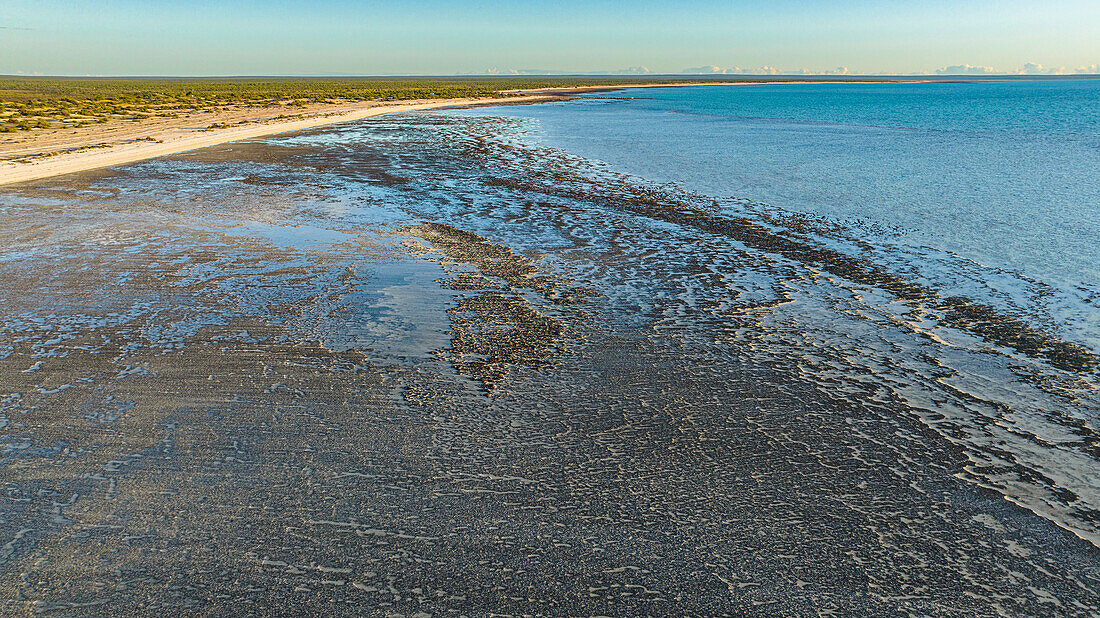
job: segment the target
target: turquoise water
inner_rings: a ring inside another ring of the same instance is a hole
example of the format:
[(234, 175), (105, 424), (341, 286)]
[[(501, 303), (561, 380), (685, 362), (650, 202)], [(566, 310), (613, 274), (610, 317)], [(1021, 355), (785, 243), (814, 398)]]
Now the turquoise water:
[[(895, 269), (914, 270), (927, 280), (1001, 302), (1095, 350), (1100, 341), (1100, 80), (915, 84), (791, 84), (638, 89), (599, 94), (581, 102), (512, 108), (504, 114), (534, 120), (534, 137), (541, 145), (559, 148), (656, 182), (673, 182), (696, 193), (745, 199), (846, 224), (881, 247), (891, 247)], [(958, 272), (978, 270), (961, 280)]]

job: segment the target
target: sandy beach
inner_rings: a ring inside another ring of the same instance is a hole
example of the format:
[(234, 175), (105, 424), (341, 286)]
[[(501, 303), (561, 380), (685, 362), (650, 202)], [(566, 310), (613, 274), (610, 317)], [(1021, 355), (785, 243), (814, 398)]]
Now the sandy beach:
[[(614, 84), (533, 89), (502, 90), (504, 97), (486, 98), (453, 98), (397, 102), (367, 101), (357, 103), (315, 104), (294, 108), (283, 106), (242, 106), (235, 109), (193, 112), (171, 118), (155, 117), (139, 121), (117, 120), (92, 126), (23, 132), (0, 136), (0, 185), (23, 182), (65, 174), (129, 163), (234, 141), (299, 130), (393, 113), (460, 106), (529, 103), (588, 93), (664, 87), (780, 84), (804, 83), (790, 80), (766, 81), (689, 81), (661, 83)], [(881, 80), (860, 83), (886, 83)]]
[(291, 116), (284, 107), (250, 107), (229, 111), (186, 114), (176, 118), (154, 118), (139, 122), (119, 121), (88, 127), (28, 132), (0, 139), (0, 185), (22, 182), (149, 159), (229, 142), (395, 113), (477, 104), (526, 103), (555, 98), (547, 93), (493, 98), (463, 98), (389, 103), (377, 101), (337, 105), (313, 105), (298, 109)]

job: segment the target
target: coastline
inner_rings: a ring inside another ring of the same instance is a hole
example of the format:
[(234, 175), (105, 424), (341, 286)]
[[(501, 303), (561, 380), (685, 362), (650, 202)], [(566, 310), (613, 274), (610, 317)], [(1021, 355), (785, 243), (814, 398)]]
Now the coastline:
[[(796, 84), (796, 80), (729, 81), (691, 81), (658, 83), (612, 84), (529, 89), (501, 90), (505, 97), (441, 99), (400, 103), (388, 103), (375, 100), (344, 106), (314, 106), (288, 117), (285, 109), (268, 107), (211, 115), (195, 113), (168, 120), (152, 119), (139, 123), (117, 122), (111, 125), (38, 133), (12, 141), (0, 138), (0, 186), (140, 161), (230, 142), (401, 112), (456, 107), (545, 102), (579, 94), (650, 88), (671, 87)], [(857, 83), (890, 83), (897, 80), (861, 81)], [(839, 80), (818, 83), (848, 83)]]
[(917, 77), (813, 80), (781, 79), (745, 79), (611, 84), (501, 90), (503, 97), (434, 99), (395, 103), (373, 100), (341, 105), (330, 104), (307, 106), (288, 116), (282, 107), (237, 108), (227, 111), (190, 113), (179, 117), (146, 119), (139, 123), (125, 121), (85, 128), (53, 130), (12, 138), (0, 134), (0, 186), (135, 162), (225, 143), (400, 112), (457, 107), (546, 102), (588, 93), (624, 91), (635, 89), (710, 86), (757, 86), (761, 85), (930, 83), (959, 80), (959, 76), (935, 77)]
[[(344, 106), (313, 106), (288, 117), (285, 109), (268, 107), (216, 114), (212, 116), (195, 113), (167, 120), (153, 119), (139, 123), (117, 122), (112, 125), (39, 133), (11, 141), (0, 138), (0, 186), (135, 162), (230, 142), (402, 112), (457, 107), (546, 102), (580, 94), (651, 88), (708, 86), (745, 86), (807, 83), (799, 80), (731, 80), (727, 81), (690, 81), (658, 83), (612, 84), (531, 89), (501, 90), (505, 97), (436, 99), (399, 103), (388, 103), (375, 100)], [(891, 83), (906, 81), (923, 83), (936, 80), (892, 80), (874, 79), (853, 81), (840, 80), (817, 81), (811, 83)]]
[(195, 126), (199, 115), (184, 116), (154, 127), (137, 125), (119, 133), (114, 140), (105, 141), (100, 127), (74, 132), (76, 136), (59, 145), (51, 144), (40, 136), (31, 137), (31, 146), (16, 148), (6, 143), (0, 147), (0, 186), (140, 161), (230, 142), (396, 113), (473, 105), (494, 105), (538, 102), (558, 99), (561, 95), (541, 94), (508, 97), (445, 99), (422, 102), (387, 104), (371, 101), (363, 105), (334, 110), (323, 108), (289, 118), (270, 115), (277, 110), (254, 112), (234, 126)]
[[(1040, 335), (957, 293), (886, 230), (807, 217), (655, 182), (613, 158), (566, 148), (553, 134), (630, 135), (617, 147), (646, 157), (657, 140), (689, 139), (701, 148), (688, 154), (711, 176), (735, 165), (705, 158), (707, 136), (785, 165), (816, 128), (777, 142), (732, 139), (699, 113), (693, 130), (630, 113), (589, 114), (576, 97), (516, 97), (500, 109), (481, 97), (454, 114), (417, 113), (205, 148), (144, 165), (15, 185), (0, 202), (0, 443), (6, 477), (0, 522), (6, 565), (0, 572), (0, 613), (43, 611), (140, 614), (152, 607), (199, 613), (282, 605), (352, 615), (378, 606), (397, 614), (734, 614), (751, 605), (806, 615), (826, 609), (857, 614), (983, 612), (1045, 616), (1058, 607), (1099, 607), (1093, 463), (1086, 449), (1096, 432), (1079, 418), (1100, 407), (1088, 381), (1067, 383), (1069, 353), (1044, 359), (1011, 349)], [(277, 111), (237, 108), (187, 116), (195, 135), (228, 133), (202, 129)], [(138, 137), (177, 118), (97, 125), (100, 140)], [(757, 99), (756, 91), (730, 90), (677, 94)], [(615, 95), (595, 107), (627, 106), (644, 92)], [(368, 111), (363, 102), (322, 108), (332, 115)], [(1029, 347), (1033, 355), (1066, 348), (1047, 338)], [(793, 177), (783, 189), (824, 190)], [(870, 161), (892, 151), (865, 147)], [(826, 144), (838, 153), (861, 141)]]

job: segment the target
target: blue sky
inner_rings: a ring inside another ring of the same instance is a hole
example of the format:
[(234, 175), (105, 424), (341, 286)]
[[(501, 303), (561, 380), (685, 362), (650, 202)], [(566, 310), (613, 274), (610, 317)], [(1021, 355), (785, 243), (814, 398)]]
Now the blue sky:
[(863, 0), (597, 1), (559, 0), (555, 2), (431, 0), (380, 1), (196, 0), (0, 0), (0, 74), (107, 75), (446, 74), (545, 70), (567, 72), (615, 71), (639, 66), (653, 72), (745, 71), (888, 73), (930, 72), (950, 67), (956, 72), (1078, 70), (1100, 64), (1100, 1), (947, 0)]

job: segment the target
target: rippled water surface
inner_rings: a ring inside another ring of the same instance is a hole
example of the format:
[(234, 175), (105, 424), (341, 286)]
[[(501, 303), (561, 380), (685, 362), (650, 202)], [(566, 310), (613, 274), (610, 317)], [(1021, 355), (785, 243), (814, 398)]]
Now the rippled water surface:
[[(21, 185), (0, 193), (0, 598), (10, 614), (329, 613), (352, 615), (773, 615), (826, 613), (912, 615), (1093, 615), (1100, 602), (1100, 478), (1096, 349), (1090, 331), (1099, 310), (1086, 302), (1093, 275), (1060, 259), (1028, 272), (980, 247), (968, 253), (928, 226), (893, 221), (882, 196), (895, 191), (950, 211), (903, 174), (898, 150), (928, 148), (884, 134), (907, 129), (927, 141), (933, 116), (905, 114), (875, 100), (908, 94), (914, 86), (868, 86), (868, 109), (828, 119), (846, 93), (801, 85), (796, 106), (776, 86), (729, 91), (737, 114), (711, 110), (686, 89), (645, 92), (646, 98), (396, 116), (205, 149), (121, 168)], [(843, 160), (859, 150), (890, 147), (873, 173)], [(997, 133), (997, 129), (949, 112), (941, 111), (949, 131)], [(724, 146), (698, 137), (709, 122), (739, 138)], [(856, 127), (873, 113), (911, 120), (908, 126)], [(1038, 141), (1055, 139), (1040, 126), (1019, 127)], [(825, 171), (829, 151), (851, 174)], [(971, 204), (954, 210), (968, 222), (981, 219)], [(760, 106), (782, 111), (783, 120), (761, 120)], [(1085, 197), (1097, 188), (1085, 181), (1066, 192)], [(787, 183), (763, 180), (789, 163)]]
[[(742, 198), (855, 226), (862, 234), (921, 254), (904, 262), (930, 277), (946, 277), (958, 268), (958, 260), (987, 269), (975, 283), (1028, 308), (1059, 311), (1051, 325), (1100, 350), (1100, 249), (1100, 80), (905, 84), (796, 84), (645, 89), (607, 93), (594, 100), (493, 112), (537, 120), (539, 140), (654, 181), (674, 182), (702, 194)], [(1008, 271), (1013, 280), (1005, 281), (998, 271)], [(1041, 300), (1029, 288), (1041, 287)]]

